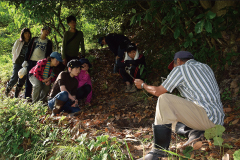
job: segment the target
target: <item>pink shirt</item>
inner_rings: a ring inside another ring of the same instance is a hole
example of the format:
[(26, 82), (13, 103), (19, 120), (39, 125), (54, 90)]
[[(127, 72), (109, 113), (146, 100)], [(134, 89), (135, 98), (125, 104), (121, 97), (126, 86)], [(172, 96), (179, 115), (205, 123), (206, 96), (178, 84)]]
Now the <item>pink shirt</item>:
[[(84, 84), (89, 84), (91, 87), (92, 88), (92, 85), (90, 75), (88, 73), (87, 74), (85, 70), (81, 70), (80, 74), (79, 75), (75, 77), (78, 81), (78, 88), (82, 87)], [(86, 102), (90, 103), (92, 95), (92, 90), (91, 91), (88, 95), (86, 99)]]

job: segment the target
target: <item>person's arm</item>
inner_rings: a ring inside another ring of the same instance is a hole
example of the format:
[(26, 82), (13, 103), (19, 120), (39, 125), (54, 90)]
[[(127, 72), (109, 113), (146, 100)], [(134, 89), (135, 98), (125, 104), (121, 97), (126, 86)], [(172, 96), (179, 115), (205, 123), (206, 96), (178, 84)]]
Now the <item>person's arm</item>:
[(65, 53), (66, 45), (66, 36), (67, 32), (65, 32), (62, 40), (62, 49), (61, 53), (63, 61), (63, 64), (66, 65), (67, 65), (66, 62), (66, 51)]
[(114, 53), (115, 57), (118, 56), (118, 45), (116, 43), (116, 36), (115, 38), (113, 34), (109, 34), (109, 35), (105, 37), (105, 40), (110, 50)]
[(12, 55), (16, 54), (16, 49), (19, 44), (20, 41), (18, 40), (16, 40), (13, 46), (12, 51)]
[(83, 32), (81, 30), (81, 43), (80, 41), (81, 45), (81, 54), (84, 55), (85, 55), (85, 51), (84, 38)]
[(78, 81), (78, 88), (82, 86), (86, 83), (88, 82), (88, 78), (90, 77), (89, 73), (87, 71), (81, 70), (80, 74), (79, 75), (75, 77)]
[(66, 88), (65, 85), (61, 85), (60, 88), (61, 91), (65, 91), (69, 93), (68, 94), (69, 100), (70, 98), (73, 102), (74, 101), (76, 100), (76, 96), (75, 95), (71, 95)]
[(30, 57), (30, 53), (34, 48), (33, 49), (34, 41), (35, 38), (33, 38), (29, 41), (31, 42), (29, 43), (27, 52), (25, 54), (25, 61), (31, 60), (30, 59), (29, 55)]
[(135, 82), (135, 84), (138, 89), (142, 89), (141, 85), (142, 86), (143, 83), (143, 89), (144, 89), (149, 93), (153, 95), (158, 97), (163, 94), (167, 92), (167, 91), (162, 85), (158, 86), (152, 86), (148, 85), (145, 83), (140, 79), (135, 79), (134, 84)]
[(43, 60), (39, 60), (37, 63), (35, 68), (33, 72), (34, 76), (40, 81), (42, 82), (46, 82), (47, 80), (48, 79), (44, 80), (43, 77), (43, 72), (46, 65), (46, 64)]
[(53, 45), (51, 40), (48, 40), (46, 49), (45, 58), (51, 57), (50, 56), (50, 55), (52, 52), (52, 47)]

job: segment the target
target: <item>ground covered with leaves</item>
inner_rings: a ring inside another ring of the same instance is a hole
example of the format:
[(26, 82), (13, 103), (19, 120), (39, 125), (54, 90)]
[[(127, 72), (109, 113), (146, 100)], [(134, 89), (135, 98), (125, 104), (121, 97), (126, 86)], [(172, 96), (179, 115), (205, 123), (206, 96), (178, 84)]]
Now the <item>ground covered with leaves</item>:
[[(136, 159), (141, 157), (147, 153), (152, 147), (152, 142), (153, 134), (151, 126), (154, 121), (155, 109), (157, 98), (150, 95), (141, 90), (134, 93), (125, 93), (125, 85), (118, 73), (113, 74), (114, 55), (107, 49), (102, 49), (100, 50), (90, 50), (89, 60), (92, 58), (93, 68), (90, 72), (93, 85), (93, 95), (91, 103), (91, 106), (81, 106), (82, 111), (80, 115), (73, 117), (68, 117), (67, 114), (62, 113), (59, 115), (52, 117), (50, 116), (51, 112), (50, 111), (39, 119), (39, 122), (45, 125), (52, 124), (57, 128), (59, 127), (70, 131), (73, 143), (82, 135), (84, 135), (90, 139), (97, 139), (98, 136), (107, 135), (111, 138), (116, 138), (118, 142), (122, 142), (121, 148), (124, 154), (128, 155), (128, 159)], [(226, 160), (231, 159), (235, 156), (239, 155), (240, 142), (239, 133), (240, 126), (239, 121), (240, 110), (237, 104), (233, 104), (226, 102), (224, 105), (224, 110), (226, 114), (225, 121), (225, 132), (215, 137), (219, 140), (224, 142), (217, 142), (213, 140), (208, 140), (204, 138), (188, 147), (182, 149), (181, 146), (187, 139), (172, 133), (172, 139), (170, 147), (171, 154), (174, 155), (172, 159), (179, 159), (179, 157), (187, 157), (191, 159), (222, 159)], [(25, 150), (29, 148), (28, 141), (24, 141)], [(148, 79), (149, 83), (154, 83), (154, 79)], [(94, 150), (101, 150), (100, 146)], [(150, 73), (156, 75), (157, 77), (157, 73)], [(9, 94), (13, 95), (14, 91)], [(150, 77), (154, 77), (152, 74)], [(61, 116), (67, 116), (64, 118)]]
[[(151, 126), (154, 121), (155, 109), (157, 98), (145, 93), (143, 90), (139, 90), (135, 93), (124, 93), (125, 85), (119, 74), (112, 74), (114, 59), (113, 54), (107, 49), (102, 49), (100, 50), (94, 50), (90, 51), (90, 55), (96, 58), (93, 60), (93, 70), (90, 72), (93, 85), (93, 94), (91, 106), (82, 106), (82, 113), (76, 117), (72, 118), (67, 118), (62, 122), (56, 124), (71, 128), (72, 139), (75, 139), (83, 133), (87, 133), (87, 137), (91, 138), (106, 134), (111, 137), (115, 137), (122, 142), (127, 142), (128, 148), (124, 145), (123, 146), (124, 153), (135, 159), (136, 159), (147, 153), (152, 147), (152, 143), (153, 134)], [(173, 133), (172, 138), (171, 146), (170, 150), (180, 156), (189, 156), (193, 159), (221, 159), (222, 156), (226, 159), (232, 159), (234, 152), (240, 148), (239, 127), (240, 127), (239, 120), (240, 109), (235, 106), (237, 105), (229, 105), (225, 104), (224, 109), (226, 114), (225, 125), (226, 130), (222, 136), (223, 140), (224, 140), (222, 145), (214, 145), (214, 141), (203, 139), (200, 141), (187, 148), (181, 148), (181, 145), (188, 140)], [(56, 117), (47, 117), (56, 122), (62, 118), (58, 116)], [(46, 122), (46, 117), (42, 117), (42, 123)]]

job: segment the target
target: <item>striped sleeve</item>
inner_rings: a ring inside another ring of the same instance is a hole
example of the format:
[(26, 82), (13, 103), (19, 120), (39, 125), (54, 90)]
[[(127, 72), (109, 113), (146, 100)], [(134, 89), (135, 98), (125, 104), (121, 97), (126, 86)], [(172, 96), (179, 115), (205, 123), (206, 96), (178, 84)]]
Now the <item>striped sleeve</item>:
[(180, 71), (179, 72), (179, 67), (175, 67), (170, 73), (167, 77), (167, 78), (162, 84), (162, 85), (167, 91), (171, 93), (172, 91), (182, 83), (183, 79), (183, 77)]

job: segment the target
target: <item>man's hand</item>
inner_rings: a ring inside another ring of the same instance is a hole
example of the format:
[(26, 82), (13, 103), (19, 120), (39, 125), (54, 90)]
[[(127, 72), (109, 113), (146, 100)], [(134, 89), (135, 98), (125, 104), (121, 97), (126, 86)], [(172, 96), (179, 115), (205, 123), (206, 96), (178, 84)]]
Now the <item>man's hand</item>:
[(66, 66), (67, 65), (67, 61), (66, 58), (62, 60), (64, 61), (62, 63)]
[(116, 56), (116, 60), (117, 60), (121, 57), (118, 56)]
[(143, 80), (139, 79), (135, 79), (134, 81), (135, 85), (138, 89), (142, 89), (141, 86), (142, 83), (144, 83)]
[(78, 105), (78, 101), (79, 100), (75, 99), (75, 103), (70, 106), (72, 107), (76, 107)]

